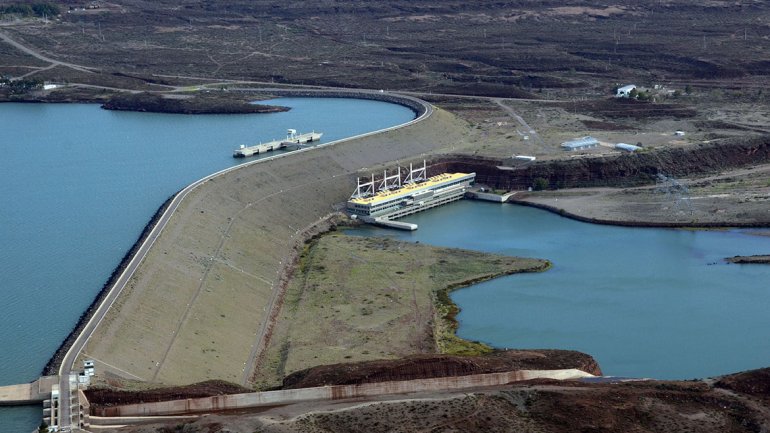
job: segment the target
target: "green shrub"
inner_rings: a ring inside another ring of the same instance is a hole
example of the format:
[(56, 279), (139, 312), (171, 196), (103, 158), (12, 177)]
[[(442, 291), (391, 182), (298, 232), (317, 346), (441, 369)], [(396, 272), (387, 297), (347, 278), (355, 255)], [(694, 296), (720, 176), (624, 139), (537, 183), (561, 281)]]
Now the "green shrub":
[(537, 191), (541, 191), (547, 189), (549, 186), (549, 182), (547, 179), (540, 177), (534, 179), (533, 184), (533, 190)]

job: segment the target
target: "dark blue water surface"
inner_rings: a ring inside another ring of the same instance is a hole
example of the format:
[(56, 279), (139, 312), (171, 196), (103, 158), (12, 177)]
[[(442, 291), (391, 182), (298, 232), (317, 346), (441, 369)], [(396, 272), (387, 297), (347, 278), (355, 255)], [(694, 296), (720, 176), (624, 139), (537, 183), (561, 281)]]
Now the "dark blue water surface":
[[(200, 177), (245, 161), (232, 159), (232, 150), (242, 144), (249, 145), (284, 137), (289, 127), (303, 132), (324, 131), (323, 143), (403, 123), (414, 118), (412, 110), (394, 104), (358, 99), (282, 98), (271, 102), (292, 107), (290, 112), (258, 115), (215, 115), (195, 116), (105, 111), (92, 104), (0, 104), (0, 324), (0, 385), (33, 381), (136, 239), (157, 208), (171, 195)], [(0, 408), (0, 431), (31, 431), (40, 422), (41, 408)]]
[(705, 377), (770, 366), (770, 266), (726, 264), (723, 257), (770, 253), (770, 239), (749, 230), (704, 231), (614, 227), (579, 222), (534, 208), (469, 201), (464, 201), (403, 218), (420, 226), (414, 233), (367, 227), (351, 231), (356, 234), (386, 236), (425, 243), (552, 260), (553, 268), (544, 273), (511, 275), (456, 291), (451, 297), (461, 307), (459, 336), (500, 347), (517, 348), (555, 348), (579, 350), (595, 356), (606, 375), (676, 379)]

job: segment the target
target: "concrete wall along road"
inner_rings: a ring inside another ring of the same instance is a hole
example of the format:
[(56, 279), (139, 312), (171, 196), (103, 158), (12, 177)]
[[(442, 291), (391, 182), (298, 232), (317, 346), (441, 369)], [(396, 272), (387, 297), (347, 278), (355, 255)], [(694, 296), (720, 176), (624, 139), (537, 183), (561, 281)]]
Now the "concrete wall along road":
[(304, 401), (339, 399), (431, 391), (443, 391), (503, 385), (514, 382), (538, 378), (565, 379), (575, 379), (594, 376), (577, 369), (563, 370), (524, 370), (496, 373), (438, 378), (361, 384), (357, 385), (341, 385), (216, 396), (202, 398), (127, 405), (103, 408), (93, 411), (93, 415), (104, 417), (160, 416), (212, 412), (227, 410), (291, 404)]

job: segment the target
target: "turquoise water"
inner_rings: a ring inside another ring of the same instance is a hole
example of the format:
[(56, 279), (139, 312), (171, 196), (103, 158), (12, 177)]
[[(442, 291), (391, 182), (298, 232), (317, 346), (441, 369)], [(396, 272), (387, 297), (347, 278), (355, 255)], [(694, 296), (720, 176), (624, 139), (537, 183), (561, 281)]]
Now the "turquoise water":
[[(290, 112), (254, 115), (217, 115), (193, 116), (105, 111), (93, 104), (0, 104), (0, 267), (0, 385), (33, 381), (61, 342), (65, 338), (159, 206), (171, 195), (198, 178), (245, 161), (231, 156), (236, 147), (284, 137), (288, 127), (304, 132), (312, 130), (324, 132), (322, 143), (406, 122), (414, 118), (414, 113), (405, 107), (376, 101), (349, 99), (281, 98), (272, 102), (293, 107)], [(40, 407), (28, 408), (0, 408), (0, 431), (31, 431), (40, 422)]]
[(553, 261), (553, 268), (543, 273), (514, 275), (493, 280), (454, 292), (452, 298), (461, 307), (459, 336), (505, 348), (555, 348), (579, 350), (594, 355), (606, 375), (671, 379), (706, 377), (744, 370), (770, 366), (770, 315), (766, 312), (770, 301), (770, 266), (725, 264), (723, 257), (770, 253), (770, 238), (751, 234), (751, 230), (701, 231), (614, 227), (582, 223), (534, 208), (469, 201), (456, 203), (407, 217), (402, 220), (419, 224), (417, 232), (406, 232), (367, 227), (352, 232), (358, 234), (387, 236), (430, 244), (479, 250), (518, 256), (544, 258)]

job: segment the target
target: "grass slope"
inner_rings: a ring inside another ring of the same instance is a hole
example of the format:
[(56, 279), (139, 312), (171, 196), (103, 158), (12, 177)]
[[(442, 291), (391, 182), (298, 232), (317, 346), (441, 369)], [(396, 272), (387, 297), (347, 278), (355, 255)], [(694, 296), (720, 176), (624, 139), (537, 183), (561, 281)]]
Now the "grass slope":
[(284, 375), (317, 365), (377, 359), (391, 359), (418, 353), (478, 354), (493, 350), (486, 345), (461, 339), (454, 334), (457, 326), (454, 316), (459, 311), (447, 295), (451, 290), (502, 275), (548, 269), (548, 261), (502, 256), (465, 250), (436, 247), (381, 238), (362, 238), (333, 232), (310, 242), (301, 259), (300, 265), (289, 286), (283, 308), (264, 363), (257, 373), (257, 385), (262, 388), (278, 385)]

